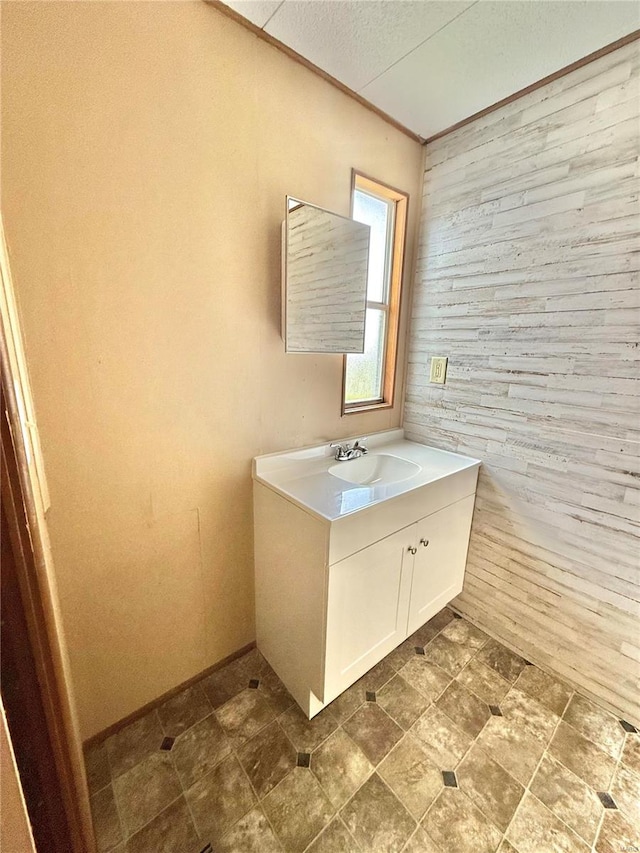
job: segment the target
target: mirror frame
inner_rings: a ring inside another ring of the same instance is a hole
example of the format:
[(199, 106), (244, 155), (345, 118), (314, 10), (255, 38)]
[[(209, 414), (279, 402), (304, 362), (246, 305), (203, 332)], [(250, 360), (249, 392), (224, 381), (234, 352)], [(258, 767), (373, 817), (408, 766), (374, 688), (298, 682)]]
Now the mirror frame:
[[(294, 354), (343, 355), (347, 352), (343, 349), (329, 350), (310, 350), (290, 349), (287, 340), (287, 282), (288, 260), (288, 221), (290, 212), (300, 205), (306, 206), (346, 221), (353, 223), (358, 222), (350, 216), (345, 216), (317, 205), (287, 194), (285, 198), (285, 217), (282, 223), (281, 244), (281, 336), (284, 342), (285, 352)], [(365, 329), (369, 257), (369, 252), (367, 252), (363, 291), (362, 296), (362, 306), (363, 320), (361, 349), (347, 351), (351, 353), (363, 354), (365, 343)]]

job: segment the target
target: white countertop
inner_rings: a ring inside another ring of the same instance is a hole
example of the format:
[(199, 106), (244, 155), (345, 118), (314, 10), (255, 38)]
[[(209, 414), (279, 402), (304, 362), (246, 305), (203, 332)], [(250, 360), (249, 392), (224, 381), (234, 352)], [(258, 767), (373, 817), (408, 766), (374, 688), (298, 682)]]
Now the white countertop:
[[(480, 466), (479, 460), (435, 448), (404, 439), (404, 429), (395, 429), (369, 435), (366, 444), (371, 454), (382, 453), (416, 463), (421, 468), (414, 476), (396, 483), (364, 485), (351, 484), (329, 473), (328, 469), (337, 464), (328, 442), (321, 445), (256, 457), (253, 461), (253, 478), (282, 495), (310, 513), (331, 522), (394, 498), (465, 469)], [(353, 444), (355, 438), (336, 440)]]

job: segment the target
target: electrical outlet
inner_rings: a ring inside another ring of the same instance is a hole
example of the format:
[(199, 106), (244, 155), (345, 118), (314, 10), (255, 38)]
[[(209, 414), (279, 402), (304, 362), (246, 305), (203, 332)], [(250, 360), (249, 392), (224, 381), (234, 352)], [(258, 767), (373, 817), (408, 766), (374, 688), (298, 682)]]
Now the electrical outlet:
[(430, 376), (430, 383), (444, 384), (446, 379), (448, 357), (431, 357)]

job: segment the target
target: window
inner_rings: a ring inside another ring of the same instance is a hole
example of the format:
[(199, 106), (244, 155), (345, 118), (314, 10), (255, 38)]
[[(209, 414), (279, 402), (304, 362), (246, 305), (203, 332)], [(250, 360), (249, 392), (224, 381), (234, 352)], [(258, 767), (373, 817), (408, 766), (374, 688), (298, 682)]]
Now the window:
[(369, 225), (371, 229), (368, 278), (365, 341), (364, 354), (349, 354), (344, 357), (343, 414), (393, 405), (398, 337), (400, 295), (402, 278), (408, 195), (354, 172), (352, 188), (352, 215), (355, 220)]

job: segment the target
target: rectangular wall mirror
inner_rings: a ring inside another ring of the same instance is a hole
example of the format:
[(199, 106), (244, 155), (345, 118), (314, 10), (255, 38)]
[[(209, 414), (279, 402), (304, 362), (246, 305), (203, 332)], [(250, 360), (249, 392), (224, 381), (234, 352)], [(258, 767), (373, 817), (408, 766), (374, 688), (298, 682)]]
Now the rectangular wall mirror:
[(283, 225), (282, 330), (286, 353), (363, 353), (364, 341), (370, 227), (303, 201), (287, 196), (285, 221)]

